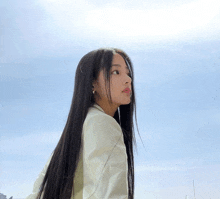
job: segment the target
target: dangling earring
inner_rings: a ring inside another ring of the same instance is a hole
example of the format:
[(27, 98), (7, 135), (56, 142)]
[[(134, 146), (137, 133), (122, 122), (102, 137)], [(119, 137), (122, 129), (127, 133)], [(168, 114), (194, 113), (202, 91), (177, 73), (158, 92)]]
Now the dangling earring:
[(95, 92), (96, 91), (93, 91), (93, 95)]

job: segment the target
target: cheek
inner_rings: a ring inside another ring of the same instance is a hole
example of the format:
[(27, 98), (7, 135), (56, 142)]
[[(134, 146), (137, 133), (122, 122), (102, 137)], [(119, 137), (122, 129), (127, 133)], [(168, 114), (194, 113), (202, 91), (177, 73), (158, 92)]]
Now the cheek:
[(119, 75), (117, 78), (117, 76), (113, 76), (111, 79), (111, 83), (110, 81), (111, 85), (116, 86), (114, 85), (118, 85), (121, 84)]
[(119, 79), (117, 78), (112, 78), (111, 87), (111, 91), (113, 95), (117, 95), (120, 94), (121, 90), (121, 83)]

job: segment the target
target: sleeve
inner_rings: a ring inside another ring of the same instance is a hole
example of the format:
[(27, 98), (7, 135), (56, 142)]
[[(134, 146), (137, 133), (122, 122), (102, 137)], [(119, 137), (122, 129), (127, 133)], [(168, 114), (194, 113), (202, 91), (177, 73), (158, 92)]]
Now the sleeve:
[(83, 198), (88, 199), (128, 199), (127, 166), (127, 158), (126, 149), (123, 138), (123, 134), (120, 126), (114, 119), (107, 115), (96, 115), (89, 119), (85, 127), (83, 138), (84, 145), (83, 156), (83, 171), (84, 175), (83, 192)]
[(48, 160), (43, 169), (38, 176), (34, 184), (32, 193), (28, 196), (27, 195), (26, 199), (36, 199), (37, 196), (39, 191), (40, 186), (43, 181), (45, 175), (49, 164), (52, 157), (52, 155), (51, 155)]

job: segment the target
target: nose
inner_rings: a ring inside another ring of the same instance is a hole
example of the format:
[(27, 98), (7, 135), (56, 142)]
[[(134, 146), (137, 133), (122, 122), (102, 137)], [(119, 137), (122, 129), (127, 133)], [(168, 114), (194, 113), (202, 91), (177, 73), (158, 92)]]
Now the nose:
[(128, 75), (126, 75), (126, 79), (125, 77), (126, 81), (126, 83), (130, 83), (131, 85), (132, 80), (130, 76)]

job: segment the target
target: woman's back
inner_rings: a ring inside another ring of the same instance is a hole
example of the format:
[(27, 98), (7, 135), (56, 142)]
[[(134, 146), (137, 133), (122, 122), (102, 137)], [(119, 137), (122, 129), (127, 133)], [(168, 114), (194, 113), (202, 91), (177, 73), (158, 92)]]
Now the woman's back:
[(82, 57), (77, 67), (75, 77), (74, 91), (69, 113), (63, 132), (58, 143), (43, 170), (36, 181), (34, 188), (34, 193), (27, 198), (30, 199), (38, 198), (45, 199), (95, 198), (99, 199), (116, 198), (114, 199), (126, 198), (133, 199), (134, 195), (134, 168), (133, 145), (135, 143), (133, 129), (133, 113), (135, 105), (135, 101), (132, 64), (130, 59), (124, 51), (114, 48), (102, 48), (90, 52)]
[[(127, 158), (126, 149), (123, 138), (123, 134), (120, 126), (113, 117), (107, 115), (99, 105), (95, 104), (91, 107), (90, 107), (83, 125), (82, 140), (82, 147), (81, 147), (79, 160), (74, 179), (74, 187), (71, 199), (80, 199), (85, 198), (96, 199), (100, 198), (104, 199), (111, 198), (116, 198), (120, 199), (128, 198), (127, 168)], [(37, 192), (45, 174), (51, 158), (50, 157), (35, 183), (33, 193), (25, 199), (33, 199), (37, 196)]]

